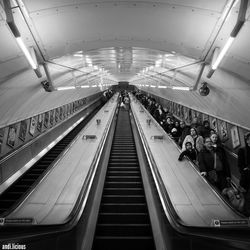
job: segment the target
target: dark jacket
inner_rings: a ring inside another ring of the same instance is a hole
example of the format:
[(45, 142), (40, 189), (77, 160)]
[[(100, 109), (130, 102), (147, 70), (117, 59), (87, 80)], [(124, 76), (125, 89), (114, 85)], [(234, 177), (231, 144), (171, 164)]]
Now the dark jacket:
[(178, 159), (180, 161), (182, 161), (183, 157), (186, 156), (192, 161), (195, 161), (197, 157), (197, 154), (195, 149), (191, 149), (193, 150), (184, 150), (180, 155)]
[(238, 164), (239, 172), (242, 174), (244, 168), (248, 167), (249, 169), (250, 167), (250, 147), (246, 146), (247, 147), (241, 148), (239, 149), (238, 154)]
[(208, 150), (204, 147), (198, 155), (198, 160), (200, 172), (208, 172), (214, 169), (214, 153), (216, 152), (222, 164), (222, 168), (221, 172), (227, 177), (231, 177), (229, 165), (226, 158), (224, 151), (220, 148), (219, 147), (211, 151)]

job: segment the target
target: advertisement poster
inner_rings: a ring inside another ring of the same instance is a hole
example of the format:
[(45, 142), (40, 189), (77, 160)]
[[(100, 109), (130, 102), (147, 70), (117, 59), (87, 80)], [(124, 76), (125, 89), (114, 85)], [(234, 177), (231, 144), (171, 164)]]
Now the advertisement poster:
[(49, 122), (49, 112), (46, 112), (44, 116), (44, 127), (48, 128)]
[(226, 142), (224, 141), (228, 140), (228, 136), (227, 125), (225, 121), (221, 121), (219, 127), (220, 139), (221, 137), (222, 142)]
[(41, 114), (38, 116), (37, 129), (40, 133), (42, 131), (43, 119), (43, 114)]
[(36, 128), (37, 124), (37, 117), (32, 117), (31, 119), (29, 133), (33, 136), (35, 133)]
[(240, 146), (240, 141), (238, 132), (238, 128), (235, 126), (234, 125), (231, 129), (231, 133), (232, 143), (233, 148), (237, 148), (236, 147)]
[(7, 140), (7, 145), (11, 146), (9, 147), (14, 147), (17, 133), (17, 124), (13, 124), (15, 125), (10, 125), (9, 128)]
[(21, 121), (19, 134), (19, 138), (23, 141), (25, 141), (27, 129), (28, 129), (28, 121), (26, 120), (22, 121)]
[(3, 138), (4, 136), (4, 128), (1, 128), (0, 131), (0, 155), (2, 151)]
[(54, 112), (55, 114), (54, 110), (51, 110), (50, 113), (50, 125), (53, 126), (54, 122)]

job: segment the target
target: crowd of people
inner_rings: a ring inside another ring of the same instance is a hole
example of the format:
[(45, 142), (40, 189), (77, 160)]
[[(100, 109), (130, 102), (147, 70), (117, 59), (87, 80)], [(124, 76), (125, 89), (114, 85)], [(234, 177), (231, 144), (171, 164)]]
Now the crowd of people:
[[(231, 176), (230, 169), (225, 150), (216, 131), (210, 127), (210, 122), (205, 119), (201, 125), (197, 118), (193, 118), (192, 122), (189, 126), (184, 121), (180, 121), (173, 116), (166, 107), (164, 107), (156, 101), (154, 97), (147, 96), (136, 90), (133, 94), (143, 105), (163, 128), (166, 132), (176, 143), (181, 148), (181, 153), (178, 159), (181, 162), (185, 157), (197, 165), (202, 176), (206, 179), (221, 192), (224, 194), (231, 184)], [(250, 190), (250, 132), (245, 136), (246, 144), (245, 148), (240, 149), (238, 155), (238, 164), (240, 175), (240, 181), (239, 190), (244, 193), (245, 202), (244, 209), (241, 209), (245, 215), (250, 216)], [(237, 188), (234, 192), (238, 192)], [(235, 194), (235, 197), (240, 197)]]

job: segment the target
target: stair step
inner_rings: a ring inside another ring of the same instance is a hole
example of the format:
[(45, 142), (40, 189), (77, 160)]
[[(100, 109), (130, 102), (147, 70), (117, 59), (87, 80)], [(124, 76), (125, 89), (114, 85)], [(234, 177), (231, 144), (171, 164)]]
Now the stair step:
[(126, 182), (136, 182), (141, 181), (141, 177), (137, 176), (107, 176), (106, 179), (109, 182), (119, 182), (117, 181)]
[(110, 195), (103, 195), (102, 198), (102, 203), (115, 203), (119, 204), (120, 203), (131, 204), (135, 203), (136, 204), (140, 203), (141, 204), (146, 202), (145, 197), (144, 195), (112, 195), (108, 194)]
[(124, 167), (119, 166), (115, 167), (109, 167), (108, 170), (115, 171), (121, 171), (119, 170), (124, 171), (137, 171), (141, 168), (137, 167), (130, 166), (126, 167), (128, 166)]
[(122, 171), (117, 171), (109, 170), (107, 173), (108, 176), (140, 176), (140, 171), (124, 171), (120, 170)]
[(141, 188), (143, 187), (142, 182), (105, 182), (105, 189), (106, 187), (109, 188), (125, 188), (129, 187), (134, 188)]
[(112, 153), (110, 159), (118, 159), (116, 158), (121, 159), (125, 159), (123, 160), (130, 159), (134, 159), (132, 160), (136, 159), (137, 160), (138, 159), (136, 154), (133, 155), (129, 154), (118, 154), (114, 155)]
[(136, 167), (134, 166), (139, 166), (138, 163), (128, 162), (110, 162), (109, 161), (108, 166), (117, 166), (117, 165), (122, 167), (123, 166), (131, 166)]
[(103, 203), (105, 204), (101, 204), (100, 210), (101, 212), (116, 213), (143, 213), (147, 212), (147, 210), (146, 203), (135, 203), (131, 204), (121, 203), (118, 204), (114, 203)]
[(149, 222), (149, 217), (147, 213), (100, 213), (99, 216), (98, 223), (103, 224), (110, 224), (114, 223), (123, 224), (147, 224), (145, 223)]
[(146, 250), (150, 250), (155, 249), (153, 237), (147, 236), (127, 237), (113, 237), (103, 236), (99, 236), (95, 238), (95, 241), (92, 249), (95, 250), (139, 250), (141, 249)]
[(96, 236), (150, 236), (152, 232), (151, 231), (150, 224), (97, 224), (96, 232)]
[(106, 195), (142, 195), (144, 194), (144, 190), (141, 188), (104, 188), (103, 194)]

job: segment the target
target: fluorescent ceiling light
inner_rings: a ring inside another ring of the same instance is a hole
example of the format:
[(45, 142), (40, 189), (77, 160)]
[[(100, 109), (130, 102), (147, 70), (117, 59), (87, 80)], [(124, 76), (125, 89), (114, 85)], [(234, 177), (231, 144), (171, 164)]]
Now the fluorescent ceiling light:
[(58, 91), (63, 90), (76, 89), (76, 87), (74, 86), (67, 86), (63, 87), (59, 87), (55, 89), (58, 90), (60, 90)]
[(216, 70), (221, 61), (230, 47), (233, 41), (234, 41), (234, 37), (229, 37), (228, 41), (226, 43), (223, 48), (220, 52), (214, 63), (212, 65), (212, 69), (215, 70)]
[(89, 88), (91, 86), (87, 85), (83, 85), (79, 87), (83, 88)]
[(92, 85), (92, 87), (97, 87), (97, 85)]
[(21, 37), (16, 37), (16, 40), (20, 48), (23, 52), (26, 58), (33, 69), (37, 69), (37, 65), (31, 55), (23, 41)]
[(158, 88), (167, 88), (167, 86), (165, 86), (159, 85)]
[(190, 87), (185, 87), (177, 86), (173, 86), (172, 89), (177, 90), (182, 90), (189, 91), (190, 89)]
[(155, 88), (157, 86), (154, 85), (150, 85), (150, 87)]

